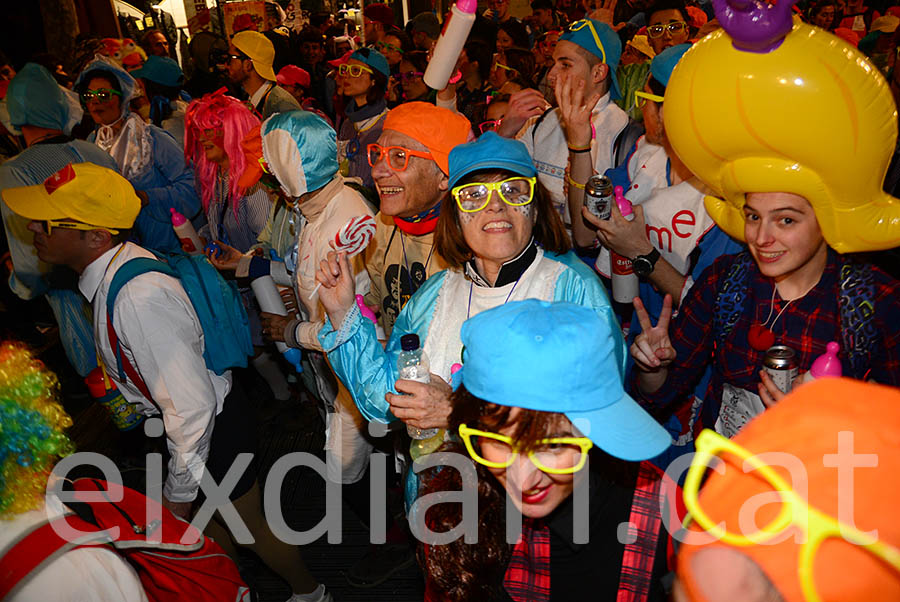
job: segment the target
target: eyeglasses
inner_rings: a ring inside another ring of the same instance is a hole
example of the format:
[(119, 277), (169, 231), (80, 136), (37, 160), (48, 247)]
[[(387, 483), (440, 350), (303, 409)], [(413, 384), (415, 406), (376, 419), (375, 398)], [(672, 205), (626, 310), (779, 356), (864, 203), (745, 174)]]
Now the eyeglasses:
[(600, 52), (603, 63), (607, 63), (605, 50), (597, 32), (595, 28), (589, 19), (583, 19), (569, 24), (568, 31), (575, 32), (587, 27), (588, 27), (594, 39), (596, 45)]
[(494, 65), (494, 66), (504, 70), (513, 72), (517, 72), (517, 69), (511, 67), (501, 63), (495, 60)]
[(113, 235), (119, 234), (119, 230), (78, 222), (51, 220), (48, 219), (39, 221), (45, 234), (51, 236), (53, 228), (85, 231), (104, 230)]
[(393, 51), (402, 54), (405, 52), (400, 48), (391, 44), (381, 41), (376, 43), (376, 47), (383, 53), (386, 51)]
[(433, 156), (427, 152), (413, 150), (399, 146), (394, 146), (384, 147), (374, 143), (367, 146), (368, 163), (373, 168), (383, 157), (387, 156), (387, 165), (394, 171), (400, 172), (406, 170), (408, 166), (410, 157), (418, 157), (431, 160), (434, 160)]
[(407, 72), (398, 74), (398, 78), (404, 83), (410, 80), (424, 77), (424, 72), (410, 71)]
[[(814, 559), (823, 541), (832, 538), (842, 539), (872, 554), (900, 572), (900, 550), (836, 519), (811, 506), (771, 467), (750, 451), (709, 429), (704, 429), (696, 439), (696, 453), (686, 476), (684, 490), (684, 501), (691, 517), (702, 528), (713, 536), (733, 546), (749, 546), (763, 544), (779, 536), (791, 526), (798, 527), (805, 536), (799, 556), (799, 576), (803, 593), (808, 602), (817, 602), (821, 600), (815, 584)], [(725, 529), (724, 522), (718, 522), (700, 506), (698, 495), (701, 482), (713, 458), (720, 457), (725, 454), (733, 456), (743, 463), (745, 472), (752, 470), (766, 485), (779, 494), (781, 507), (776, 517), (768, 524), (749, 535), (731, 533)]]
[(241, 54), (231, 54), (227, 55), (228, 60), (235, 59), (240, 61), (251, 60), (248, 56)]
[(647, 27), (647, 33), (650, 38), (658, 38), (663, 36), (666, 31), (673, 37), (686, 29), (687, 25), (684, 21), (673, 21), (666, 24), (660, 24), (652, 25)]
[[(588, 452), (593, 446), (593, 441), (584, 437), (556, 437), (539, 440), (536, 448), (527, 453), (529, 460), (541, 471), (552, 474), (572, 474), (582, 469), (586, 463)], [(469, 454), (476, 462), (490, 468), (503, 469), (512, 465), (518, 454), (517, 447), (511, 437), (470, 428), (465, 424), (460, 424), (459, 433)]]
[(478, 127), (481, 134), (483, 134), (488, 131), (492, 131), (497, 129), (502, 123), (502, 118), (495, 120), (487, 120), (480, 123)]
[(85, 105), (93, 100), (104, 103), (110, 101), (113, 95), (122, 97), (122, 93), (113, 89), (99, 88), (101, 89), (90, 89), (84, 90), (81, 94), (81, 100)]
[(643, 107), (647, 100), (649, 100), (660, 103), (664, 102), (664, 97), (649, 93), (639, 90), (635, 90), (635, 106), (639, 108)]
[(341, 64), (338, 68), (338, 72), (340, 76), (360, 77), (364, 71), (370, 74), (373, 73), (372, 69), (366, 66), (357, 64)]
[(527, 177), (517, 176), (498, 182), (482, 183), (476, 182), (464, 184), (455, 187), (450, 191), (461, 211), (468, 213), (472, 213), (480, 211), (488, 205), (492, 191), (497, 191), (504, 202), (511, 206), (523, 206), (532, 202), (536, 177)]

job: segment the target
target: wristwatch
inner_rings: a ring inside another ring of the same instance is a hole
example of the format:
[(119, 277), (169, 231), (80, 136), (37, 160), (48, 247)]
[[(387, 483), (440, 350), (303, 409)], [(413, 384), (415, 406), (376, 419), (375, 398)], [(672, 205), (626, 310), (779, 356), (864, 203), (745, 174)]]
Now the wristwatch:
[(641, 278), (646, 278), (653, 272), (656, 262), (660, 258), (660, 254), (658, 250), (654, 248), (648, 255), (639, 255), (632, 260), (632, 265), (634, 273)]

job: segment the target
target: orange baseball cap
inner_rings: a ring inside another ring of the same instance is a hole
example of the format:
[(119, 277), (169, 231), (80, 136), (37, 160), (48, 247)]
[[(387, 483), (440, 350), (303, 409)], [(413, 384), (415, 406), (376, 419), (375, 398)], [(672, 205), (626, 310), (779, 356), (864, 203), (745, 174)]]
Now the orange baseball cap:
[(471, 125), (467, 118), (458, 113), (424, 102), (411, 102), (402, 104), (389, 111), (385, 119), (383, 129), (395, 131), (407, 135), (427, 147), (433, 158), (444, 174), (449, 174), (448, 158), (451, 150), (456, 146), (466, 142), (471, 132)]
[[(878, 539), (900, 549), (900, 522), (896, 517), (900, 501), (900, 452), (900, 389), (847, 379), (828, 378), (803, 385), (747, 425), (732, 441), (755, 454), (767, 454), (763, 458), (811, 507), (866, 532), (876, 530)], [(828, 538), (820, 545), (813, 560), (813, 582), (822, 600), (900, 600), (900, 574), (880, 558), (842, 539)], [(803, 534), (795, 527), (787, 527), (789, 535), (756, 545), (732, 546), (720, 541), (698, 545), (682, 544), (678, 560), (678, 576), (690, 600), (711, 602), (703, 583), (717, 572), (704, 565), (700, 551), (724, 548), (742, 553), (757, 565), (786, 602), (805, 602), (798, 573)], [(715, 524), (724, 521), (727, 532), (739, 533), (751, 518), (743, 533), (750, 533), (773, 519), (782, 504), (765, 494), (774, 490), (756, 471), (743, 472), (733, 459), (726, 461), (724, 474), (713, 471), (699, 493), (699, 505)], [(847, 476), (852, 469), (852, 482)]]

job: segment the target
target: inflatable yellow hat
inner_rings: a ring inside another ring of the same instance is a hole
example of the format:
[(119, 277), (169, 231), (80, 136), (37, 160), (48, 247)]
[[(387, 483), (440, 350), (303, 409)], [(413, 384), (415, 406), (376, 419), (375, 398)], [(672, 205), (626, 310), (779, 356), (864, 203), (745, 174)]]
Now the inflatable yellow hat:
[(789, 192), (806, 197), (814, 209), (827, 243), (840, 253), (887, 249), (900, 245), (900, 201), (882, 191), (882, 185), (897, 138), (897, 110), (887, 82), (862, 53), (844, 41), (820, 29), (790, 19), (790, 1), (771, 6), (757, 0), (714, 0), (717, 17), (724, 28), (705, 37), (686, 53), (673, 72), (665, 93), (664, 118), (666, 135), (683, 163), (721, 198), (706, 197), (706, 209), (720, 227), (733, 237), (744, 240), (744, 194), (752, 192)]

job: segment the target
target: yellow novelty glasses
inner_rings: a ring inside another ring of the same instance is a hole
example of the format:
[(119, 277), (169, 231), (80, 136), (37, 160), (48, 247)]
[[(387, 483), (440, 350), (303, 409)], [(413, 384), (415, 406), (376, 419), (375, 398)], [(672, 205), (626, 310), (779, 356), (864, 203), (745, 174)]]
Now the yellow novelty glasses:
[(635, 90), (635, 106), (639, 108), (643, 107), (647, 100), (649, 100), (660, 103), (664, 102), (664, 97), (657, 95), (645, 92), (641, 90)]
[(605, 50), (597, 32), (591, 21), (588, 19), (583, 19), (569, 24), (568, 31), (575, 32), (587, 27), (589, 28), (597, 47), (600, 51), (603, 64), (607, 62)]
[(653, 38), (658, 38), (663, 36), (667, 31), (672, 36), (676, 35), (684, 30), (688, 25), (682, 21), (672, 21), (666, 24), (659, 24), (648, 26), (647, 31), (648, 37)]
[[(587, 461), (588, 452), (593, 446), (593, 441), (584, 437), (555, 437), (540, 440), (536, 448), (527, 454), (531, 462), (541, 471), (552, 474), (572, 474), (582, 469)], [(517, 447), (511, 438), (507, 436), (471, 428), (462, 423), (459, 427), (459, 433), (469, 454), (476, 462), (490, 468), (503, 469), (512, 465), (518, 454)]]
[(372, 75), (373, 70), (367, 66), (356, 64), (341, 64), (338, 68), (338, 73), (342, 76), (348, 76), (355, 78), (360, 77), (364, 71)]
[[(766, 464), (756, 455), (730, 440), (709, 429), (704, 429), (696, 439), (696, 453), (686, 477), (683, 493), (685, 505), (692, 519), (709, 534), (732, 546), (750, 546), (764, 544), (783, 534), (789, 527), (794, 526), (802, 531), (805, 537), (800, 553), (798, 573), (803, 593), (808, 602), (820, 602), (814, 579), (814, 559), (822, 543), (829, 538), (842, 539), (874, 555), (896, 570), (900, 572), (900, 550), (836, 519), (811, 506), (795, 492), (791, 486), (770, 466)], [(702, 480), (713, 459), (727, 454), (742, 461), (745, 473), (752, 470), (779, 494), (781, 507), (776, 517), (766, 525), (749, 535), (732, 533), (726, 530), (723, 522), (717, 523), (700, 504), (698, 494)]]
[(113, 235), (119, 234), (119, 230), (106, 227), (93, 225), (80, 222), (75, 222), (55, 220), (47, 219), (49, 220), (41, 220), (40, 222), (44, 231), (48, 236), (52, 234), (53, 228), (75, 230), (85, 231), (104, 230)]
[(500, 198), (509, 206), (523, 206), (532, 202), (536, 177), (527, 177), (517, 176), (498, 182), (473, 182), (457, 186), (451, 189), (451, 193), (456, 201), (458, 206), (463, 212), (472, 213), (480, 211), (488, 205), (492, 191), (499, 192)]

